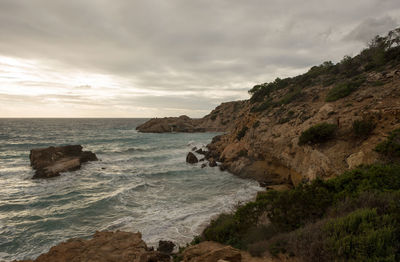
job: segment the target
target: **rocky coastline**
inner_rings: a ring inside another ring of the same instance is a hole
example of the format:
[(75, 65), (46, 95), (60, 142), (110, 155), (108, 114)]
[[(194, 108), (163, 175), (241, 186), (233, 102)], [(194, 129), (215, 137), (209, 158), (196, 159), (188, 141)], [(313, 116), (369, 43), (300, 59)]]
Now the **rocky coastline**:
[[(218, 131), (225, 133), (215, 137), (207, 146), (208, 152), (203, 152), (207, 161), (219, 163), (219, 168), (230, 172), (241, 177), (255, 179), (265, 186), (274, 187), (278, 186), (293, 187), (304, 181), (310, 181), (318, 177), (324, 179), (336, 176), (361, 164), (370, 164), (379, 160), (379, 155), (374, 151), (374, 147), (393, 129), (400, 126), (400, 91), (398, 87), (400, 80), (400, 66), (388, 68), (379, 73), (373, 72), (367, 72), (363, 86), (345, 98), (332, 102), (327, 102), (325, 98), (330, 89), (319, 85), (312, 85), (303, 89), (300, 98), (290, 103), (258, 112), (254, 109), (261, 103), (253, 103), (249, 100), (243, 101), (231, 102), (231, 108), (237, 109), (225, 113), (222, 105), (200, 121), (208, 122), (216, 110), (222, 115), (231, 114), (231, 123), (226, 126), (220, 125)], [(301, 133), (314, 125), (322, 122), (334, 124), (338, 126), (333, 140), (321, 144), (299, 145), (298, 140)], [(357, 136), (353, 131), (353, 125), (356, 121), (371, 120), (375, 125), (373, 131), (367, 137)], [(279, 90), (271, 93), (271, 99), (279, 100), (286, 95), (287, 90)], [(149, 121), (153, 123), (159, 121), (154, 119)], [(143, 132), (141, 128), (137, 128), (139, 132)]]
[[(204, 156), (210, 166), (226, 170), (240, 177), (254, 179), (271, 190), (260, 193), (255, 201), (242, 206), (230, 214), (224, 214), (211, 222), (196, 243), (175, 254), (152, 250), (142, 241), (140, 233), (112, 232), (96, 233), (92, 240), (71, 240), (60, 244), (37, 258), (36, 262), (57, 261), (172, 261), (196, 262), (253, 261), (374, 261), (398, 261), (399, 196), (400, 122), (400, 45), (393, 49), (383, 49), (388, 55), (387, 61), (379, 65), (369, 64), (377, 50), (371, 49), (369, 54), (345, 60), (335, 65), (331, 61), (312, 68), (304, 75), (255, 86), (251, 91), (252, 96), (250, 100), (224, 103), (202, 119), (191, 119), (187, 117), (152, 119), (137, 128), (139, 132), (169, 133), (174, 132), (203, 132), (216, 131), (225, 133), (213, 138), (206, 150), (193, 148), (193, 151)], [(194, 165), (201, 161), (191, 151), (187, 156), (187, 162)], [(245, 249), (260, 257), (252, 257)]]

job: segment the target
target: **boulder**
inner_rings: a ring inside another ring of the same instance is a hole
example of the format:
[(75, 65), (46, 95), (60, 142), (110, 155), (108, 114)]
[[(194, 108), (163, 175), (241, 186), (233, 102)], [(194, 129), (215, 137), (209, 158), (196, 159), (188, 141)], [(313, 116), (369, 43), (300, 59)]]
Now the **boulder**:
[(186, 160), (186, 162), (192, 164), (197, 163), (199, 162), (197, 157), (191, 152), (190, 151), (187, 155)]
[(141, 234), (128, 232), (116, 231), (118, 232), (96, 232), (91, 240), (76, 239), (71, 239), (51, 248), (48, 253), (43, 254), (34, 260), (24, 260), (24, 262), (84, 262), (82, 261), (88, 262), (92, 261), (101, 262), (141, 262), (148, 261), (171, 262), (171, 256), (156, 251), (152, 251), (147, 247), (145, 242), (141, 238)]
[(201, 148), (197, 150), (195, 150), (196, 153), (205, 155), (207, 152), (208, 151), (205, 151)]
[(216, 167), (217, 166), (217, 162), (216, 161), (212, 159), (212, 160), (209, 161), (209, 166), (212, 167)]
[(168, 241), (160, 240), (159, 242), (157, 251), (162, 252), (160, 253), (170, 254), (172, 253), (175, 246), (175, 245), (172, 241)]
[(81, 166), (81, 164), (90, 161), (98, 161), (97, 156), (93, 152), (87, 151), (82, 151), (82, 145), (68, 145), (66, 146), (52, 147), (44, 148), (32, 149), (30, 152), (30, 161), (31, 165), (36, 171), (33, 177), (34, 179), (39, 178), (48, 178), (58, 176), (63, 172), (78, 170)]
[(208, 241), (206, 241), (199, 244), (186, 248), (183, 254), (183, 262), (216, 262), (220, 260), (224, 260), (232, 262), (238, 262), (242, 261), (242, 256), (240, 251), (229, 246), (225, 246), (221, 244)]

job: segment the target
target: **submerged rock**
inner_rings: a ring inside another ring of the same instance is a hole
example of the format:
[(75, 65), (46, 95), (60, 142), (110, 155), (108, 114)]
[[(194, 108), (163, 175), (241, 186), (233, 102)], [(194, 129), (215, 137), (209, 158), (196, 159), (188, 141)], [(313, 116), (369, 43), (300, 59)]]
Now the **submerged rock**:
[(96, 232), (91, 240), (76, 239), (71, 239), (51, 248), (49, 252), (41, 255), (35, 260), (25, 260), (19, 262), (87, 262), (91, 261), (102, 262), (145, 262), (149, 261), (170, 262), (171, 260), (170, 256), (156, 251), (151, 251), (141, 237), (141, 233), (134, 233), (118, 231), (114, 232)]
[(191, 152), (190, 151), (187, 155), (186, 160), (186, 162), (192, 164), (197, 163), (199, 162), (197, 157)]
[(97, 156), (93, 152), (87, 151), (82, 151), (82, 145), (68, 145), (66, 146), (53, 147), (33, 149), (30, 152), (30, 159), (31, 165), (36, 171), (33, 177), (34, 179), (39, 178), (48, 178), (58, 176), (63, 172), (78, 170), (81, 166), (81, 164), (90, 161), (98, 161)]

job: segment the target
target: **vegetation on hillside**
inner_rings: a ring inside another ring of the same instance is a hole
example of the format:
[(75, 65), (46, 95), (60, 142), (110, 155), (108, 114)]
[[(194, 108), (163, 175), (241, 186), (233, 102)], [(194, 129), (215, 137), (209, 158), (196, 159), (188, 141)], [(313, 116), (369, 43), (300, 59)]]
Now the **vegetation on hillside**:
[[(305, 261), (331, 261), (335, 260), (352, 261), (400, 261), (400, 166), (395, 164), (378, 164), (358, 168), (343, 174), (336, 178), (324, 181), (318, 179), (308, 184), (302, 184), (291, 190), (281, 192), (275, 191), (267, 191), (259, 194), (256, 200), (238, 208), (234, 213), (221, 215), (205, 229), (202, 236), (203, 240), (212, 240), (250, 251), (254, 255), (260, 255), (266, 252), (273, 254), (282, 253), (300, 257)], [(270, 222), (266, 221), (266, 215)]]
[[(259, 112), (267, 110), (274, 107), (290, 103), (298, 100), (303, 97), (303, 89), (310, 86), (319, 85), (326, 87), (331, 86), (325, 99), (328, 102), (332, 102), (347, 96), (362, 86), (366, 81), (366, 73), (373, 71), (380, 71), (400, 63), (400, 28), (390, 31), (386, 37), (377, 36), (370, 42), (367, 48), (354, 57), (346, 56), (339, 62), (335, 64), (330, 61), (325, 62), (318, 66), (314, 66), (306, 73), (295, 77), (291, 77), (283, 79), (277, 78), (272, 82), (256, 85), (248, 92), (251, 96), (250, 101), (253, 105), (252, 112)], [(283, 94), (278, 97), (273, 97), (273, 93), (279, 90), (283, 90)], [(374, 85), (380, 85), (384, 83), (370, 83)]]
[(300, 145), (311, 144), (321, 143), (326, 141), (333, 137), (334, 134), (337, 128), (337, 125), (333, 124), (324, 123), (320, 123), (313, 126), (302, 132), (299, 138), (298, 144)]

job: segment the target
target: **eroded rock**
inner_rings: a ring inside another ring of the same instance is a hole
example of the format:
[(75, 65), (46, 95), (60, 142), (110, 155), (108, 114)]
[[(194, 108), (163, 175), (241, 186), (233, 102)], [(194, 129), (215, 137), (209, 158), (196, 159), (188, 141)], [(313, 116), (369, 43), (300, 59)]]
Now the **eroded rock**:
[(19, 262), (95, 262), (146, 262), (150, 261), (169, 262), (171, 261), (170, 256), (157, 251), (151, 251), (141, 237), (141, 233), (135, 233), (118, 231), (116, 232), (96, 232), (91, 240), (76, 239), (71, 239), (51, 248), (49, 252), (41, 255), (36, 260), (25, 260)]
[(31, 165), (36, 171), (33, 177), (34, 179), (39, 178), (48, 178), (58, 176), (63, 172), (78, 170), (81, 166), (81, 164), (90, 161), (98, 161), (97, 156), (93, 152), (87, 151), (82, 151), (82, 145), (68, 145), (66, 146), (52, 147), (44, 148), (32, 149), (30, 152), (30, 159)]

